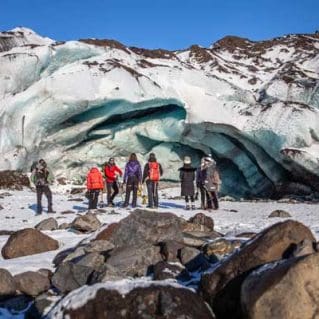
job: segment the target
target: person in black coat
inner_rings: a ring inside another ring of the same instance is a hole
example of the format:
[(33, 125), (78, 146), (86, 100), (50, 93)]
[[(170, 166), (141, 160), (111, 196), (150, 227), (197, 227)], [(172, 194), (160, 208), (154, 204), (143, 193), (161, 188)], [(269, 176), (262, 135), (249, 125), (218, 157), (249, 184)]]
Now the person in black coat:
[[(195, 174), (196, 168), (192, 167), (191, 164), (191, 159), (189, 156), (185, 156), (184, 159), (184, 163), (183, 167), (179, 168), (180, 173), (181, 187), (181, 196), (185, 197), (186, 206), (186, 210), (189, 210), (190, 208), (195, 209), (195, 197), (194, 199), (195, 191), (194, 183), (195, 179)], [(191, 207), (189, 204), (189, 199), (191, 202)]]

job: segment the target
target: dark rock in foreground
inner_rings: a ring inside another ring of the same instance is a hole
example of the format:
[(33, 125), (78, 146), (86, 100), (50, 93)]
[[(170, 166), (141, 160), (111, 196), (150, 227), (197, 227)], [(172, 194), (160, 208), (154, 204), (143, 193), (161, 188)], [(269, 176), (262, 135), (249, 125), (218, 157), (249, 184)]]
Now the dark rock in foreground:
[(30, 181), (27, 175), (23, 174), (23, 173), (18, 171), (4, 170), (5, 171), (0, 171), (0, 189), (22, 190), (24, 186), (30, 188)]

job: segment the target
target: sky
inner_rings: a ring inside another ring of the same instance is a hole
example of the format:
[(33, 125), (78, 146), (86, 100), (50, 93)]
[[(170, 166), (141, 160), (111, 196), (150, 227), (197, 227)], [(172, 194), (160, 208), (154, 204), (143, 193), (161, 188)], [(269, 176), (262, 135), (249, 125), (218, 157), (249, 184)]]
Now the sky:
[(41, 35), (57, 40), (76, 40), (82, 38), (92, 38), (115, 39), (127, 45), (148, 48), (183, 49), (195, 44), (207, 47), (228, 34), (256, 40), (264, 40), (292, 33), (312, 33), (319, 29), (319, 0), (154, 0), (28, 0), (0, 0), (0, 31), (6, 31), (19, 26), (29, 27)]

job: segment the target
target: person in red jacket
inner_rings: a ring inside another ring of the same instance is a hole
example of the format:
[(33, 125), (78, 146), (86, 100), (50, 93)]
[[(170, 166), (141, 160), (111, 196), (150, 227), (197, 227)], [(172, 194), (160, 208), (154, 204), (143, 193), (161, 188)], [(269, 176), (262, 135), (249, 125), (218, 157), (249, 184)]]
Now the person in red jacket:
[(114, 158), (110, 158), (108, 162), (105, 164), (104, 169), (104, 173), (106, 178), (107, 198), (107, 202), (108, 206), (115, 206), (115, 205), (113, 201), (115, 197), (119, 192), (118, 181), (117, 182), (118, 176), (122, 176), (122, 172), (120, 168), (115, 164), (115, 162)]
[(94, 168), (91, 168), (87, 176), (87, 187), (89, 194), (89, 209), (96, 209), (97, 207), (98, 199), (100, 191), (101, 190), (103, 190), (104, 186), (103, 179), (102, 175), (97, 167), (92, 167)]

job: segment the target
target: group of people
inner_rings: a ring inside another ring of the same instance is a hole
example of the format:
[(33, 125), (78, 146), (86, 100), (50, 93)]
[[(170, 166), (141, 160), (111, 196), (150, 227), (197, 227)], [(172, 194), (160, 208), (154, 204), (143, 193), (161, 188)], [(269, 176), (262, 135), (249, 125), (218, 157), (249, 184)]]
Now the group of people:
[[(89, 210), (97, 208), (100, 192), (106, 189), (107, 197), (107, 205), (111, 207), (115, 206), (114, 199), (119, 192), (121, 186), (125, 191), (125, 199), (122, 207), (129, 207), (130, 199), (132, 193), (132, 200), (131, 204), (132, 208), (137, 206), (138, 191), (141, 190), (143, 184), (146, 185), (148, 202), (147, 208), (158, 208), (159, 204), (158, 187), (160, 179), (163, 174), (163, 168), (158, 162), (154, 153), (150, 153), (148, 160), (144, 167), (143, 171), (135, 153), (131, 153), (128, 161), (125, 166), (124, 172), (117, 166), (113, 157), (108, 160), (104, 165), (101, 172), (97, 167), (92, 167), (87, 175), (87, 196), (89, 200)], [(196, 209), (195, 202), (200, 192), (201, 209), (218, 209), (218, 193), (221, 183), (217, 168), (216, 163), (211, 156), (203, 157), (198, 168), (193, 167), (190, 156), (184, 156), (183, 166), (179, 169), (181, 185), (181, 195), (185, 200), (185, 210)], [(47, 197), (48, 203), (48, 213), (54, 213), (52, 206), (52, 193), (49, 186), (53, 181), (53, 176), (51, 171), (44, 160), (40, 159), (39, 161), (34, 163), (31, 168), (31, 180), (36, 187), (37, 199), (37, 214), (42, 214), (42, 198), (43, 194)], [(120, 177), (123, 177), (123, 182), (120, 184)]]
[[(108, 206), (115, 206), (113, 201), (115, 197), (119, 192), (119, 177), (123, 177), (123, 182), (122, 187), (125, 188), (125, 198), (123, 207), (128, 207), (130, 200), (131, 192), (133, 196), (131, 206), (134, 208), (137, 204), (138, 190), (142, 188), (142, 184), (146, 183), (148, 202), (147, 208), (157, 208), (159, 204), (158, 189), (158, 183), (163, 173), (162, 165), (158, 162), (154, 153), (150, 153), (148, 161), (145, 165), (143, 171), (135, 153), (132, 153), (125, 167), (124, 176), (122, 171), (115, 163), (114, 158), (110, 158), (104, 166), (102, 170), (105, 176)], [(193, 167), (189, 156), (185, 156), (184, 161), (184, 165), (179, 169), (181, 185), (181, 194), (186, 200), (185, 210), (196, 209), (195, 200), (198, 194), (195, 190), (195, 182), (201, 198), (201, 209), (218, 209), (219, 205), (217, 196), (221, 182), (216, 166), (216, 162), (209, 156), (202, 158), (201, 165), (197, 168)], [(105, 186), (102, 175), (98, 168), (93, 167), (87, 175), (87, 183), (89, 203), (89, 209), (96, 209), (100, 191), (104, 190)]]

